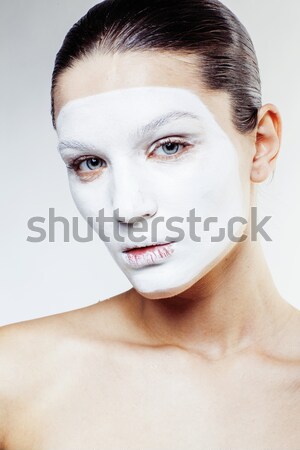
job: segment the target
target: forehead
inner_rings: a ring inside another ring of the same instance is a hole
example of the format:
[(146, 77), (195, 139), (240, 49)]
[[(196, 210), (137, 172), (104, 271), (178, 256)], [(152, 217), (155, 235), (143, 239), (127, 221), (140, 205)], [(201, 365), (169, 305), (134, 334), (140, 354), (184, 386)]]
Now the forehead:
[[(211, 91), (204, 87), (199, 74), (199, 61), (196, 61), (193, 55), (176, 52), (162, 51), (129, 52), (118, 54), (103, 54), (95, 53), (75, 62), (71, 68), (65, 70), (59, 77), (54, 97), (56, 123), (62, 109), (75, 100), (84, 99), (84, 102), (73, 103), (74, 109), (80, 106), (83, 115), (85, 101), (87, 113), (97, 106), (100, 114), (100, 104), (108, 106), (116, 118), (117, 108), (123, 115), (130, 110), (133, 115), (135, 110), (144, 113), (156, 107), (167, 108), (173, 103), (173, 107), (177, 108), (181, 105), (174, 105), (175, 102), (195, 103), (198, 99), (198, 109), (202, 103), (211, 111), (221, 127), (229, 132), (233, 132), (232, 127), (230, 108), (230, 98), (228, 93), (223, 91)], [(167, 89), (161, 90), (161, 101), (155, 93), (153, 87), (158, 88), (178, 89), (168, 94)], [(132, 88), (143, 88), (137, 94)], [(108, 94), (105, 96), (94, 97), (99, 94)], [(190, 93), (196, 95), (192, 101)], [(139, 103), (138, 95), (142, 96)], [(184, 90), (180, 95), (179, 89)], [(69, 108), (68, 113), (72, 113)]]
[(142, 123), (159, 114), (165, 116), (172, 113), (177, 119), (198, 118), (206, 122), (206, 126), (213, 125), (214, 121), (213, 115), (209, 110), (205, 103), (194, 93), (186, 89), (161, 87), (141, 87), (137, 88), (132, 88), (120, 89), (72, 100), (65, 104), (60, 111), (57, 118), (57, 130), (60, 131), (63, 126), (76, 122), (78, 126), (88, 124), (97, 126), (103, 123), (112, 123), (117, 127), (126, 121), (126, 126)]
[(200, 81), (195, 72), (196, 65), (192, 56), (188, 56), (176, 53), (155, 51), (155, 52), (143, 51), (145, 52), (131, 52), (107, 54), (97, 53), (93, 53), (81, 59), (75, 61), (72, 66), (64, 70), (59, 76), (56, 84), (54, 100), (57, 113), (63, 105), (74, 99), (125, 88), (155, 86), (182, 87), (200, 87)]

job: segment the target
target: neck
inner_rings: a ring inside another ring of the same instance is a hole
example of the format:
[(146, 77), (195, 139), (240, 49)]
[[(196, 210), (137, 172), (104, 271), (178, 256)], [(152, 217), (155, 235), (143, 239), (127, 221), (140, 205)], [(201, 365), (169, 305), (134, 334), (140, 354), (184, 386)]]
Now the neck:
[(280, 296), (275, 286), (259, 243), (246, 240), (236, 245), (233, 249), (218, 265), (186, 291), (172, 297), (157, 300), (147, 299), (132, 289), (131, 294), (138, 300), (139, 308), (139, 318), (144, 328), (154, 342), (163, 345), (174, 345), (198, 353), (210, 359), (220, 359), (228, 354), (237, 352), (250, 347), (258, 342), (269, 338), (279, 331), (287, 321), (291, 313), (290, 305)]

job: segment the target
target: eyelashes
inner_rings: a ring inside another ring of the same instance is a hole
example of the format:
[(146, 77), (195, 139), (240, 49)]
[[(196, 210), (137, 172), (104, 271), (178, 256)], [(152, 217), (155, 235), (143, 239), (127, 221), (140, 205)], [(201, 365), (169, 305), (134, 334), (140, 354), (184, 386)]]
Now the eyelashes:
[[(97, 170), (103, 166), (98, 167), (100, 163), (105, 162), (102, 159), (94, 156), (83, 156), (72, 160), (68, 165), (67, 163), (67, 168), (76, 172), (81, 171), (88, 171), (88, 170), (92, 171)], [(85, 166), (85, 170), (80, 166)]]
[[(155, 146), (151, 148), (147, 156), (152, 159), (156, 159), (166, 161), (176, 160), (182, 157), (184, 153), (186, 153), (189, 147), (191, 147), (191, 143), (181, 138), (172, 138), (168, 137), (157, 142)], [(102, 158), (91, 155), (84, 155), (70, 161), (67, 165), (68, 169), (76, 173), (81, 179), (86, 181), (95, 179), (106, 165), (106, 163)]]
[[(149, 157), (151, 158), (155, 157), (152, 155), (159, 149), (165, 147), (165, 154), (164, 154), (158, 158), (161, 159), (167, 160), (172, 159), (176, 159), (180, 157), (186, 150), (191, 144), (183, 139), (177, 138), (167, 138), (159, 141), (152, 151), (150, 153)], [(177, 153), (178, 147), (181, 147), (181, 152), (180, 149)], [(173, 156), (173, 158), (169, 157)], [(175, 145), (175, 150), (174, 148)]]

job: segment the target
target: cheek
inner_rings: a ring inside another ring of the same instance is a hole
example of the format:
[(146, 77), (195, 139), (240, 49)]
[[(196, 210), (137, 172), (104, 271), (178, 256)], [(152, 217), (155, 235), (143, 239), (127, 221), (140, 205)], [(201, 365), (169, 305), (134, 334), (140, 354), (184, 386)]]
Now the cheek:
[(211, 146), (205, 167), (199, 170), (199, 177), (202, 179), (200, 189), (202, 194), (202, 198), (209, 200), (210, 205), (216, 215), (220, 211), (228, 209), (232, 211), (237, 207), (237, 212), (240, 212), (240, 207), (243, 202), (242, 187), (242, 182), (240, 176), (240, 172), (239, 161), (236, 149), (231, 144), (226, 141), (223, 141)]
[(103, 187), (98, 185), (97, 181), (91, 182), (82, 182), (78, 180), (72, 173), (69, 177), (69, 183), (71, 194), (77, 208), (81, 214), (85, 219), (88, 217), (97, 217), (99, 212), (102, 208), (107, 209), (107, 197), (105, 194)]
[(194, 207), (199, 215), (205, 214), (216, 215), (225, 210), (236, 211), (240, 213), (242, 200), (242, 186), (240, 178), (239, 163), (235, 149), (230, 146), (225, 142), (222, 146), (212, 145), (202, 149), (192, 157), (185, 160), (181, 163), (177, 165), (166, 167), (157, 179), (155, 184), (159, 197), (159, 203), (163, 209), (165, 206), (169, 212), (180, 214), (186, 214)]

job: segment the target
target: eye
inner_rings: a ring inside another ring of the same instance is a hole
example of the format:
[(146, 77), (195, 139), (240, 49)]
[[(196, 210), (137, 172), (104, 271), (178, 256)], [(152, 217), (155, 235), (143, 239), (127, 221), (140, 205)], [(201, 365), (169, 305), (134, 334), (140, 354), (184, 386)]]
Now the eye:
[(98, 169), (102, 167), (102, 162), (104, 162), (100, 159), (95, 157), (91, 157), (81, 161), (81, 162), (78, 163), (78, 170), (85, 172), (88, 171), (92, 171)]
[(101, 173), (101, 169), (105, 166), (105, 161), (100, 158), (92, 156), (83, 156), (76, 159), (67, 164), (67, 169), (74, 171), (81, 180), (86, 181), (91, 181), (98, 177), (99, 173)]
[(164, 140), (159, 142), (151, 153), (150, 156), (152, 158), (154, 154), (159, 156), (160, 159), (175, 159), (181, 156), (184, 152), (186, 148), (187, 147), (191, 145), (187, 142), (178, 138), (168, 138)]

